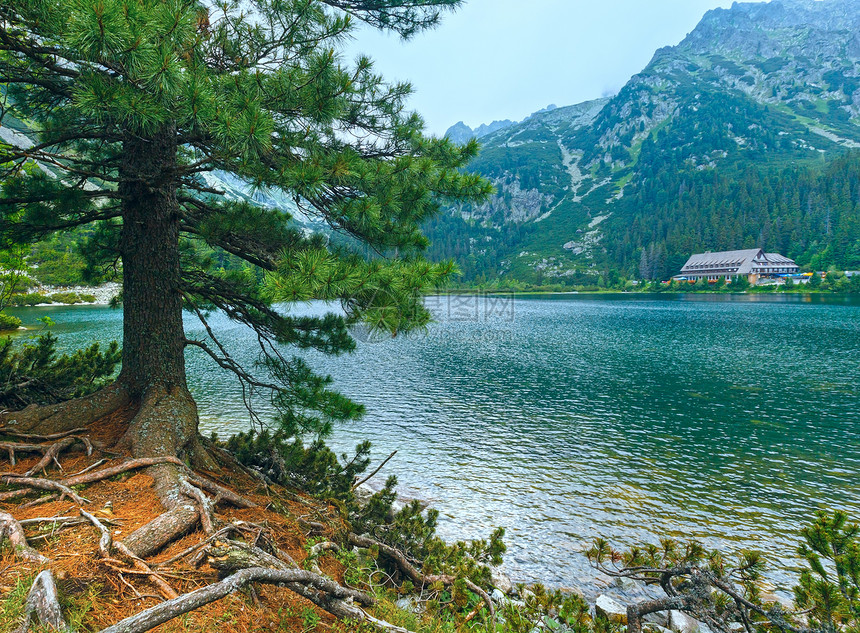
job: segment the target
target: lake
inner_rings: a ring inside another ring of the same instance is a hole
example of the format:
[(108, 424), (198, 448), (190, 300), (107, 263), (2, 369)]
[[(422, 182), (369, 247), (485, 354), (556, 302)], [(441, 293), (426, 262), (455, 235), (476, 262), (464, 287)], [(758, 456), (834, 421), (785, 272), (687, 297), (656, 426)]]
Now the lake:
[[(824, 296), (700, 295), (615, 295), (526, 297), (430, 297), (427, 301), (439, 321), (423, 336), (360, 342), (357, 353), (339, 359), (306, 354), (313, 367), (333, 375), (340, 390), (368, 406), (364, 421), (338, 428), (329, 444), (346, 452), (362, 439), (372, 440), (376, 462), (396, 449), (400, 452), (376, 479), (379, 487), (387, 474), (397, 474), (403, 495), (424, 499), (441, 510), (440, 531), (447, 538), (484, 537), (495, 525), (508, 528), (506, 569), (514, 579), (570, 586), (594, 575), (580, 551), (596, 535), (623, 546), (657, 539), (659, 535), (699, 538), (711, 546), (764, 550), (773, 568), (768, 575), (778, 587), (793, 584), (798, 529), (820, 508), (840, 508), (860, 517), (860, 299)], [(249, 419), (232, 378), (192, 349), (188, 354), (191, 389), (199, 402), (203, 432), (246, 429)], [(50, 314), (64, 349), (120, 337), (122, 313), (102, 307), (45, 307), (15, 311), (27, 324)], [(253, 363), (255, 342), (245, 329), (215, 315), (212, 323), (230, 349), (243, 361)], [(317, 303), (296, 308), (304, 313), (323, 314), (328, 307)], [(188, 332), (202, 337), (202, 329), (188, 316)]]

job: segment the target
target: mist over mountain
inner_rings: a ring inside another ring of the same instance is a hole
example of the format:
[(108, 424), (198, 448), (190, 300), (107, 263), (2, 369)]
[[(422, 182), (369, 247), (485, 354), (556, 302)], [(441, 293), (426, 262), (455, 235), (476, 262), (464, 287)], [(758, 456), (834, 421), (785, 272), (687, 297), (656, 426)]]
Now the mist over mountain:
[[(469, 167), (493, 180), (498, 192), (486, 205), (454, 208), (428, 226), (435, 256), (456, 256), (462, 263), (467, 281), (509, 277), (531, 281), (570, 281), (611, 271), (627, 276), (638, 276), (641, 269), (672, 275), (691, 251), (760, 247), (784, 253), (806, 266), (860, 268), (860, 192), (853, 174), (860, 159), (850, 151), (860, 148), (860, 6), (855, 0), (775, 0), (710, 11), (678, 46), (658, 49), (651, 62), (613, 97), (537, 113), (523, 121), (481, 133), (482, 151)], [(470, 128), (457, 124), (448, 135), (458, 142)]]

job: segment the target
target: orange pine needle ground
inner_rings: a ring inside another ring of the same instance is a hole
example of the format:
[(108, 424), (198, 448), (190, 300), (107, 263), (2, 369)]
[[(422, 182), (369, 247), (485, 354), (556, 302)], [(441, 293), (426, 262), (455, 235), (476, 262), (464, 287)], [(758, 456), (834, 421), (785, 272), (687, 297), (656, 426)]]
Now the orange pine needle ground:
[[(158, 603), (158, 591), (145, 576), (122, 574), (100, 562), (98, 549), (99, 531), (90, 524), (84, 523), (52, 532), (51, 523), (25, 525), (29, 543), (50, 559), (65, 610), (80, 631), (96, 631)], [(163, 633), (282, 631), (288, 633), (307, 633), (311, 631), (349, 631), (350, 627), (287, 589), (262, 585), (251, 592), (238, 593), (176, 619), (153, 630)], [(227, 523), (238, 520), (266, 526), (280, 548), (300, 563), (307, 557), (305, 532), (297, 521), (301, 518), (330, 526), (329, 538), (345, 527), (336, 508), (316, 500), (278, 491), (261, 494), (250, 477), (233, 475), (227, 480), (214, 473), (206, 473), (210, 477), (252, 499), (260, 507), (239, 510), (222, 503), (218, 506), (215, 517)], [(118, 541), (163, 512), (153, 488), (153, 480), (141, 471), (132, 471), (114, 479), (89, 484), (79, 493), (92, 502), (84, 508), (114, 522), (110, 527)], [(174, 590), (181, 594), (217, 580), (217, 573), (205, 563), (197, 570), (184, 560), (159, 570)], [(6, 548), (0, 555), (0, 607), (19, 583), (29, 583), (41, 568), (37, 565), (19, 560)], [(78, 507), (66, 499), (24, 508), (19, 506), (38, 498), (31, 495), (25, 499), (0, 504), (0, 509), (11, 514), (18, 520), (41, 517), (78, 516)], [(166, 560), (203, 540), (202, 530), (187, 535), (147, 561), (151, 565)], [(76, 452), (59, 456), (67, 474), (77, 473), (99, 459), (98, 453), (89, 458)], [(343, 567), (330, 553), (320, 559), (319, 564), (324, 573), (343, 584)], [(93, 441), (109, 444), (107, 424), (94, 429)], [(22, 473), (35, 464), (39, 457), (21, 459), (12, 471)], [(4, 622), (0, 610), (0, 633), (15, 631), (20, 623), (14, 621)], [(47, 476), (57, 479), (64, 476), (54, 469)], [(99, 512), (108, 502), (112, 503), (112, 511)]]

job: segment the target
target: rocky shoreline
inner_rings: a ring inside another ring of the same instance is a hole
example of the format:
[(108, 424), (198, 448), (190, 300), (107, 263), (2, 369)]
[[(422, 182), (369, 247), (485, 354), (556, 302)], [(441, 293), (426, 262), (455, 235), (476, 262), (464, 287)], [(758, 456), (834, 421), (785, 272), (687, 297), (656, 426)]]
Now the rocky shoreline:
[[(612, 622), (627, 624), (627, 606), (665, 597), (661, 587), (626, 578), (613, 578), (595, 569), (593, 577), (588, 581), (561, 588), (562, 593), (579, 595), (591, 608), (592, 614), (600, 613)], [(714, 633), (707, 625), (680, 611), (667, 611), (647, 615), (643, 619), (645, 625), (658, 633)], [(515, 582), (502, 568), (491, 568), (493, 590), (490, 597), (500, 608), (510, 604), (521, 607), (525, 606), (525, 601), (532, 593), (529, 586)], [(417, 613), (422, 610), (420, 603), (413, 598), (403, 597), (395, 605), (404, 610)], [(371, 485), (362, 484), (355, 490), (360, 502), (365, 502), (378, 490)], [(391, 509), (398, 511), (415, 499), (398, 495)], [(562, 633), (568, 629), (553, 629)], [(774, 595), (773, 600), (781, 600)], [(422, 505), (427, 505), (419, 499)]]
[[(44, 285), (31, 288), (29, 292), (50, 296), (56, 294), (67, 293), (71, 293), (79, 295), (89, 295), (95, 297), (95, 301), (87, 302), (82, 305), (109, 305), (113, 299), (121, 293), (122, 286), (119, 282), (109, 282), (95, 286), (86, 286), (82, 285), (74, 286), (54, 286)], [(57, 302), (44, 302), (36, 305), (41, 306), (47, 306), (70, 305)]]

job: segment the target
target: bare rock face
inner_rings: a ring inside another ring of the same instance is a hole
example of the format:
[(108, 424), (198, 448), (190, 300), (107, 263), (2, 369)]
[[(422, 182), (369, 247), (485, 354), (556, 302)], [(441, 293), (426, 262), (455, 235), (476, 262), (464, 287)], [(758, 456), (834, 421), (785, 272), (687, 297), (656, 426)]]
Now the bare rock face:
[(511, 595), (515, 593), (513, 584), (510, 578), (498, 568), (491, 568), (491, 581), (494, 587), (500, 591), (505, 595)]
[[(623, 625), (627, 625), (627, 611), (626, 607), (607, 595), (603, 594), (596, 599), (595, 608), (597, 613), (606, 617), (611, 622)], [(686, 633), (693, 633), (691, 632), (683, 632)]]
[(711, 629), (705, 624), (695, 619), (681, 611), (673, 611), (669, 611), (668, 624), (668, 628), (677, 633), (712, 633)]

